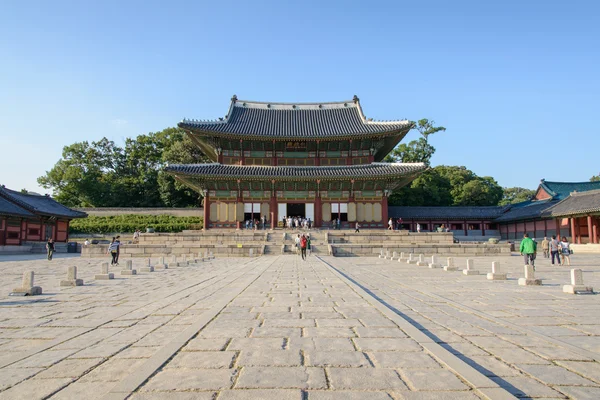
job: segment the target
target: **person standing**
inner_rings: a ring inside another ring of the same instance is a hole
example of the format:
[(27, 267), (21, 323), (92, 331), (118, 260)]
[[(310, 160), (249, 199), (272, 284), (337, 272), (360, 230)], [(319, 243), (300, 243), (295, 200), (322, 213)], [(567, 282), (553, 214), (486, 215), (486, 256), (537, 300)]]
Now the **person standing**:
[(416, 226), (417, 233), (420, 233), (421, 229), (421, 227), (420, 223), (417, 223)]
[(388, 225), (388, 230), (393, 230), (393, 219), (391, 218), (389, 218)]
[(355, 233), (360, 233), (359, 229), (360, 227), (359, 222), (356, 222), (355, 225)]
[(550, 244), (546, 236), (543, 240), (542, 242), (542, 246), (543, 254), (544, 258), (550, 258), (549, 245)]
[(136, 230), (133, 235), (133, 244), (137, 244), (139, 242), (140, 232), (139, 230)]
[(84, 242), (84, 246), (86, 246), (86, 247), (90, 245), (89, 239), (86, 239)]
[(283, 216), (282, 221), (282, 226), (285, 230), (286, 228), (286, 216)]
[(570, 265), (570, 246), (568, 241), (566, 237), (563, 236), (561, 241), (560, 243), (562, 258), (562, 264), (560, 265), (565, 265), (565, 261), (569, 267)]
[(311, 239), (310, 235), (307, 235), (307, 256), (310, 256), (311, 254)]
[(520, 244), (520, 252), (523, 256), (525, 265), (529, 265), (533, 266), (535, 271), (534, 259), (535, 261), (536, 243), (531, 239), (527, 233), (525, 233), (523, 238)]
[(54, 251), (55, 251), (55, 247), (54, 242), (52, 238), (49, 238), (46, 244), (47, 255), (47, 259), (50, 261), (52, 260)]
[(306, 260), (307, 243), (307, 239), (304, 233), (300, 239), (300, 244), (301, 256), (303, 260)]
[(111, 263), (111, 265), (117, 265), (117, 251), (119, 244), (120, 243), (116, 242), (116, 238), (114, 237), (113, 237), (106, 254), (110, 253), (112, 258)]
[(116, 265), (119, 265), (118, 262), (120, 254), (120, 245), (121, 247), (120, 237), (118, 234), (116, 237), (116, 241), (118, 244), (117, 248)]
[(550, 247), (551, 257), (551, 261), (552, 265), (554, 265), (555, 257), (556, 259), (556, 263), (557, 265), (561, 265), (560, 252), (560, 241), (555, 237), (557, 236), (553, 235), (549, 245)]

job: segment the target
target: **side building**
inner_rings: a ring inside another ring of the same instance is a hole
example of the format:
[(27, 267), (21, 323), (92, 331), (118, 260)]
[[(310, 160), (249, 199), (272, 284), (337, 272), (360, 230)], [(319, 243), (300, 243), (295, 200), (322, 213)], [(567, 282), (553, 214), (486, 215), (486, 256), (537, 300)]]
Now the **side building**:
[(69, 223), (72, 219), (88, 217), (86, 213), (73, 210), (57, 202), (47, 195), (26, 194), (8, 189), (0, 185), (0, 246), (22, 245), (28, 242), (42, 242), (51, 237), (57, 242), (68, 242)]
[(393, 190), (409, 183), (427, 167), (422, 163), (381, 163), (383, 159), (415, 125), (409, 120), (385, 121), (374, 121), (365, 117), (357, 97), (347, 101), (328, 103), (271, 103), (239, 100), (234, 95), (226, 117), (211, 121), (184, 120), (178, 124), (213, 162), (209, 164), (171, 165), (166, 168), (175, 178), (203, 194), (205, 228), (239, 228), (244, 221), (266, 217), (272, 227), (281, 226), (285, 216), (299, 216), (311, 219), (316, 227), (329, 226), (333, 220), (340, 220), (343, 228), (357, 221), (365, 228), (384, 228), (388, 218), (388, 197)]

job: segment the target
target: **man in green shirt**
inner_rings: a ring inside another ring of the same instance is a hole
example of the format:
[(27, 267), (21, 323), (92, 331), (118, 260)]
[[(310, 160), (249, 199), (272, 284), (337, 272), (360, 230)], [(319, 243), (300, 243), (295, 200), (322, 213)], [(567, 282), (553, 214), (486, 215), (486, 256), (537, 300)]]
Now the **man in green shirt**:
[(525, 233), (520, 245), (520, 252), (524, 257), (524, 263), (533, 266), (535, 270), (534, 260), (537, 248), (536, 242), (531, 239), (527, 233)]

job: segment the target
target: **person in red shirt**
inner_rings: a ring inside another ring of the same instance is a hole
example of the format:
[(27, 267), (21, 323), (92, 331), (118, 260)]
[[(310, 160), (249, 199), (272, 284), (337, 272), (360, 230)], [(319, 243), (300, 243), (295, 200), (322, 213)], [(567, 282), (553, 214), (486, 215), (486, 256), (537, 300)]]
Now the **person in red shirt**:
[(303, 260), (306, 260), (307, 241), (306, 235), (303, 234), (300, 239), (300, 243), (301, 255)]

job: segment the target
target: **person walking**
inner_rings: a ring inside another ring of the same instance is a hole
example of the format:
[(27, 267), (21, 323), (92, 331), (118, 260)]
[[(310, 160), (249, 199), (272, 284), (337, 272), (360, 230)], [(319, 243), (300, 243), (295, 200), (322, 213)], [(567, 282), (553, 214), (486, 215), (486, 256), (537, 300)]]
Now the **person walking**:
[(286, 224), (287, 220), (286, 222), (286, 216), (283, 216), (282, 221), (282, 226), (285, 230), (287, 228)]
[(571, 252), (570, 249), (570, 245), (566, 237), (563, 236), (561, 241), (560, 244), (562, 257), (562, 261), (561, 265), (565, 265), (565, 261), (569, 267), (570, 265), (570, 256)]
[(295, 250), (296, 254), (299, 254), (300, 242), (300, 235), (299, 233), (295, 239), (294, 238), (295, 242)]
[(420, 223), (417, 223), (416, 226), (417, 233), (420, 233), (421, 229), (421, 227)]
[(133, 244), (138, 244), (140, 235), (140, 231), (138, 230), (136, 230), (133, 235)]
[(116, 238), (114, 236), (108, 248), (107, 253), (108, 254), (110, 253), (112, 258), (111, 263), (111, 265), (117, 265), (117, 251), (119, 244), (120, 243), (116, 242)]
[(393, 230), (393, 219), (391, 218), (389, 218), (388, 225), (388, 230)]
[(115, 241), (118, 243), (117, 249), (116, 264), (117, 265), (119, 265), (118, 262), (120, 254), (120, 245), (121, 247), (120, 237), (118, 234)]
[(306, 260), (307, 243), (307, 239), (304, 233), (300, 239), (300, 244), (301, 256), (303, 260)]
[(550, 247), (551, 257), (551, 261), (552, 265), (554, 265), (555, 257), (556, 259), (556, 263), (557, 265), (561, 265), (560, 253), (560, 241), (555, 237), (557, 236), (553, 235), (549, 245)]
[(47, 255), (47, 259), (50, 261), (52, 260), (54, 251), (55, 251), (55, 246), (54, 242), (52, 238), (49, 238), (46, 244)]
[(310, 235), (307, 235), (307, 256), (310, 256), (311, 254), (311, 239)]
[(549, 244), (550, 244), (546, 236), (543, 240), (542, 242), (542, 246), (543, 254), (544, 258), (548, 258), (550, 257)]
[(529, 236), (526, 232), (520, 244), (520, 252), (523, 256), (525, 265), (529, 265), (533, 266), (535, 271), (534, 259), (535, 261), (536, 244)]
[(359, 228), (360, 230), (360, 226), (358, 222), (356, 222), (355, 225), (355, 233), (360, 233)]

